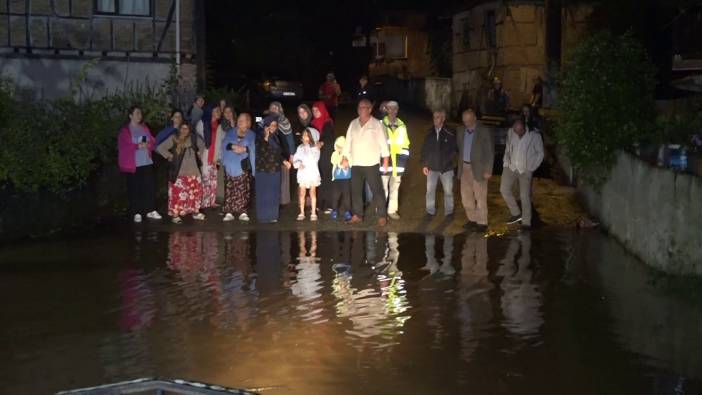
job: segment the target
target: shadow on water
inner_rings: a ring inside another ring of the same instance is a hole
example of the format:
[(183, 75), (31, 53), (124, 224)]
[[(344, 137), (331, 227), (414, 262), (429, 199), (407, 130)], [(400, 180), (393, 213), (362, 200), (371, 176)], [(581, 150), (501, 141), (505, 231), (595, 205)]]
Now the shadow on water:
[(679, 295), (672, 295), (649, 281), (655, 276), (623, 251), (616, 243), (597, 232), (541, 231), (488, 238), (473, 233), (456, 236), (362, 232), (321, 233), (264, 231), (260, 232), (135, 233), (3, 250), (0, 254), (0, 294), (2, 298), (0, 334), (0, 379), (8, 393), (43, 393), (145, 376), (182, 377), (237, 387), (276, 387), (270, 393), (485, 393), (649, 393), (694, 394), (702, 392), (702, 307)]

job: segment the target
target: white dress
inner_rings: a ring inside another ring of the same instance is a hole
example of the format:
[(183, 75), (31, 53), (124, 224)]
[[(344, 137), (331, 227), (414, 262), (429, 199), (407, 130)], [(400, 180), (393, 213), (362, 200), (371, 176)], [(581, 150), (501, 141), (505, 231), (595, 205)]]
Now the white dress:
[[(315, 146), (299, 145), (293, 159), (293, 165), (297, 170), (298, 168), (297, 177), (298, 186), (306, 188), (316, 187), (321, 184), (321, 178), (318, 166), (318, 162), (320, 157), (320, 150)], [(301, 169), (299, 168), (303, 165)]]

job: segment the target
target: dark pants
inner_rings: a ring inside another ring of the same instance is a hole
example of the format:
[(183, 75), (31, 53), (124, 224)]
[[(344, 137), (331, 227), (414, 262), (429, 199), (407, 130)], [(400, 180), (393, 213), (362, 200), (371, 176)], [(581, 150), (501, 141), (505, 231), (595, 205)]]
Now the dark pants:
[(336, 120), (337, 108), (337, 106), (326, 105), (330, 117), (334, 120)]
[(353, 214), (362, 217), (364, 213), (364, 202), (363, 195), (365, 183), (367, 182), (371, 190), (373, 197), (373, 202), (371, 209), (377, 208), (378, 217), (386, 217), (387, 208), (385, 200), (381, 177), (378, 164), (373, 166), (353, 166), (352, 171), (351, 189), (352, 191), (352, 210)]
[(132, 216), (139, 214), (144, 215), (155, 210), (155, 186), (153, 165), (142, 166), (137, 167), (135, 173), (126, 173), (127, 186), (129, 206), (129, 215)]
[(257, 219), (259, 222), (266, 223), (278, 220), (279, 214), (281, 184), (281, 172), (269, 173), (258, 171), (255, 177), (255, 195)]
[(351, 210), (351, 180), (336, 180), (331, 183), (331, 190), (332, 194), (331, 201), (331, 208), (341, 213)]

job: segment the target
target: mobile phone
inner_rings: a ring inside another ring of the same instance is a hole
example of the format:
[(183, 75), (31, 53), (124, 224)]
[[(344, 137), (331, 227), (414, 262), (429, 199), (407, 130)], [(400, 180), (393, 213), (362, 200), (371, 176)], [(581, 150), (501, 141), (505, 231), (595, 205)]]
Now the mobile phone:
[(262, 117), (258, 116), (255, 119), (256, 123), (262, 123), (263, 119)]
[(142, 136), (141, 138), (141, 142), (144, 143), (145, 143), (149, 140), (147, 140), (147, 136)]

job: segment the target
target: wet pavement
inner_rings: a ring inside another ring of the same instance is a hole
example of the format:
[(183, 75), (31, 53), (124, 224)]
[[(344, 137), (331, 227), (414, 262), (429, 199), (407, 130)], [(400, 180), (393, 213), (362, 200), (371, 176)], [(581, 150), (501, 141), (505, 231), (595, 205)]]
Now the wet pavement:
[(698, 394), (702, 392), (702, 305), (698, 294), (684, 292), (698, 285), (685, 280), (663, 278), (642, 265), (601, 232), (548, 228), (526, 233), (511, 231), (500, 237), (465, 233), (455, 236), (390, 232), (240, 231), (169, 232), (118, 230), (72, 240), (21, 245), (0, 250), (0, 356), (0, 394), (37, 394), (149, 376), (185, 378), (236, 387), (263, 388), (269, 394), (357, 394), (361, 393), (482, 394)]

